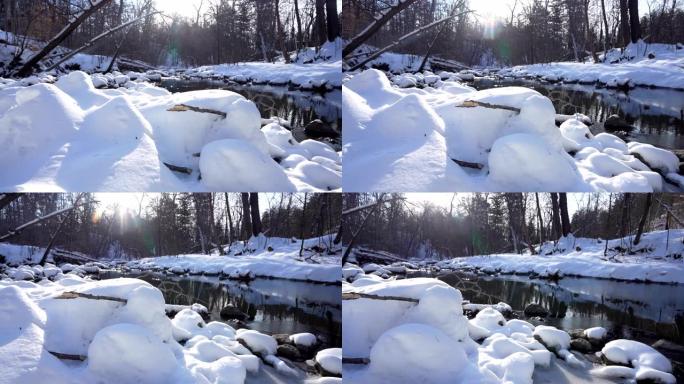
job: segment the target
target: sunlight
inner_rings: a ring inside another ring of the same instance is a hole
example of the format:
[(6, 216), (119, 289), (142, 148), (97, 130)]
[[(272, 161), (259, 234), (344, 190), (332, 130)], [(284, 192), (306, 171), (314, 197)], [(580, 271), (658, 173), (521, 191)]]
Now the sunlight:
[(483, 37), (486, 39), (494, 39), (496, 35), (497, 21), (492, 17), (486, 17), (483, 21)]

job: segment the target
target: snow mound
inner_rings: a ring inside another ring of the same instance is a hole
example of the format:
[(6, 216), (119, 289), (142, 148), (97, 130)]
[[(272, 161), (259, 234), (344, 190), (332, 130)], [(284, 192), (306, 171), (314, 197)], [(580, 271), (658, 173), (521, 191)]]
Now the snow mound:
[(326, 371), (335, 374), (342, 374), (342, 348), (329, 348), (320, 351), (316, 354), (315, 359)]
[(264, 355), (275, 355), (277, 348), (277, 342), (273, 337), (253, 330), (239, 329), (237, 332), (237, 339), (243, 341), (250, 349), (253, 353), (260, 353)]
[(316, 344), (317, 340), (316, 336), (310, 333), (298, 333), (289, 336), (289, 340), (296, 345), (306, 347), (310, 347)]
[(634, 378), (638, 380), (644, 380), (649, 378), (666, 383), (676, 383), (675, 377), (670, 374), (672, 371), (672, 366), (669, 360), (664, 356), (653, 348), (645, 344), (636, 341), (620, 339), (608, 342), (601, 351), (602, 353), (609, 361), (620, 364), (628, 365), (634, 368)]

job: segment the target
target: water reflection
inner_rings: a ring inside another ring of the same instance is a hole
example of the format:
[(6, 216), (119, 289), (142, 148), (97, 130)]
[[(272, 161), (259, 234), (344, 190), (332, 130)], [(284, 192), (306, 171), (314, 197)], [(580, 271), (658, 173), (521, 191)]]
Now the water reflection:
[(207, 307), (210, 313), (211, 320), (222, 321), (220, 314), (221, 309), (229, 305), (233, 305), (251, 317), (246, 323), (249, 328), (271, 334), (280, 333), (292, 334), (302, 332), (309, 332), (323, 336), (328, 339), (330, 345), (337, 346), (341, 345), (341, 300), (340, 287), (336, 285), (324, 285), (284, 280), (256, 279), (247, 284), (228, 280), (220, 281), (216, 278), (200, 276), (186, 277), (181, 278), (159, 274), (146, 273), (134, 276), (146, 281), (161, 290), (168, 304), (187, 305), (199, 303)]
[(664, 338), (684, 345), (684, 334), (681, 330), (684, 325), (684, 288), (677, 285), (653, 284), (649, 285), (596, 279), (564, 278), (557, 283), (553, 283), (516, 276), (493, 277), (459, 273), (453, 273), (438, 277), (443, 281), (460, 289), (465, 299), (480, 303), (495, 303), (501, 301), (508, 303), (514, 310), (521, 311), (530, 303), (539, 303), (550, 312), (547, 323), (564, 329), (585, 328), (596, 326), (602, 326), (624, 337), (648, 340)]
[(566, 114), (582, 113), (590, 117), (595, 122), (602, 122), (591, 127), (592, 133), (596, 134), (605, 131), (602, 124), (611, 114), (617, 114), (638, 129), (629, 134), (626, 139), (649, 143), (663, 148), (674, 149), (684, 149), (684, 92), (671, 90), (638, 88), (631, 90), (627, 93), (615, 90), (603, 89), (598, 89), (592, 86), (576, 84), (552, 84), (529, 80), (491, 80), (485, 79), (474, 82), (474, 87), (478, 89), (486, 89), (505, 86), (522, 86), (534, 89), (552, 100), (557, 113)]
[[(240, 85), (235, 83), (212, 80), (178, 80), (166, 79), (161, 82), (161, 86), (172, 92), (184, 92), (208, 89), (219, 89), (228, 90), (239, 93), (256, 104), (263, 118), (268, 118), (276, 116), (289, 122), (293, 134), (299, 142), (309, 138), (329, 143), (337, 150), (341, 150), (341, 102), (342, 98), (340, 89), (322, 95), (317, 93), (289, 90), (285, 87), (279, 87), (264, 85)], [(305, 126), (316, 119), (320, 119), (326, 125), (339, 134), (331, 138), (309, 137), (304, 131)]]

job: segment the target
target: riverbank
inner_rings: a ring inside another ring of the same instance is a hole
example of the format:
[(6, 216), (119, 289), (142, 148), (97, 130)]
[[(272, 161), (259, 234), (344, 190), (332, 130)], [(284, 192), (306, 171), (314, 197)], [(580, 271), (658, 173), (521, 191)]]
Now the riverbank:
[(580, 119), (569, 119), (558, 129), (555, 124), (556, 111), (549, 99), (528, 88), (506, 87), (477, 91), (461, 82), (465, 80), (461, 74), (442, 73), (404, 74), (389, 78), (379, 70), (367, 70), (347, 78), (343, 90), (343, 116), (345, 172), (343, 184), (346, 191), (488, 191), (600, 191), (645, 192), (682, 189), (682, 176), (678, 174), (680, 160), (672, 152), (638, 142), (627, 143), (615, 135), (607, 133), (593, 135)]

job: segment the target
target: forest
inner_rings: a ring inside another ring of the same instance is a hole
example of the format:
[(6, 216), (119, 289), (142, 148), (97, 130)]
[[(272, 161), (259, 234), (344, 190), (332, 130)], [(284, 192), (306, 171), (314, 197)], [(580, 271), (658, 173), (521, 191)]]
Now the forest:
[[(342, 15), (342, 36), (353, 43), (367, 31), (366, 27), (374, 22), (376, 14), (390, 15), (376, 32), (359, 41), (380, 48), (401, 40), (393, 51), (427, 57), (433, 55), (458, 61), (468, 65), (514, 65), (573, 60), (584, 61), (588, 58), (598, 59), (597, 53), (614, 48), (624, 48), (630, 43), (642, 39), (649, 43), (676, 43), (684, 41), (684, 3), (673, 0), (647, 0), (647, 10), (639, 10), (639, 0), (515, 0), (508, 8), (509, 17), (502, 19), (491, 19), (472, 11), (469, 2), (440, 0), (425, 1), (407, 0), (400, 4), (401, 12), (388, 12), (392, 8), (383, 0), (346, 0)], [(446, 20), (409, 39), (402, 40), (407, 34), (441, 20)], [(352, 51), (359, 46), (355, 44), (345, 52), (345, 59), (353, 58)]]
[[(450, 206), (441, 206), (430, 201), (418, 202), (407, 199), (404, 194), (344, 194), (343, 228), (354, 228), (343, 233), (346, 244), (353, 240), (353, 244), (391, 252), (406, 258), (446, 259), (454, 257), (506, 253), (538, 252), (538, 245), (548, 241), (556, 242), (563, 236), (610, 239), (634, 235), (633, 245), (638, 244), (641, 234), (652, 231), (684, 228), (681, 218), (684, 213), (684, 207), (675, 194), (620, 194), (598, 193), (589, 194), (547, 193), (466, 193), (452, 195)], [(577, 207), (571, 214), (568, 208), (569, 204)]]
[(248, 61), (274, 61), (282, 52), (295, 51), (305, 47), (315, 47), (336, 39), (341, 34), (336, 0), (201, 0), (195, 7), (195, 15), (165, 14), (157, 10), (155, 0), (5, 0), (0, 3), (0, 28), (5, 32), (0, 42), (17, 48), (7, 61), (5, 71), (19, 67), (21, 55), (33, 44), (33, 39), (40, 41), (53, 41), (68, 28), (72, 28), (58, 43), (72, 49), (86, 46), (85, 52), (112, 57), (124, 56), (131, 59), (141, 60), (149, 65), (190, 66)]
[(98, 193), (65, 194), (5, 194), (0, 196), (0, 241), (44, 247), (51, 246), (69, 251), (80, 252), (95, 258), (110, 259), (135, 259), (153, 256), (219, 252), (219, 246), (247, 240), (254, 236), (309, 238), (334, 233), (339, 226), (342, 197), (337, 194), (316, 194), (202, 193), (180, 193), (138, 194), (139, 204), (136, 210), (116, 205), (104, 206), (98, 199)]

